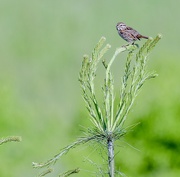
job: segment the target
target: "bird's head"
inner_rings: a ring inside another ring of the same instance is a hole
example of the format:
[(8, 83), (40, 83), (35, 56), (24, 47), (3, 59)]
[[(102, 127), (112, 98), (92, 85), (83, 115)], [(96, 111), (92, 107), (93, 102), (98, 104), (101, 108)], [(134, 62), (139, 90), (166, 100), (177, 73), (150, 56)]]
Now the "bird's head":
[(116, 28), (119, 32), (119, 30), (123, 30), (127, 27), (126, 24), (125, 24), (122, 22), (118, 22), (116, 26)]

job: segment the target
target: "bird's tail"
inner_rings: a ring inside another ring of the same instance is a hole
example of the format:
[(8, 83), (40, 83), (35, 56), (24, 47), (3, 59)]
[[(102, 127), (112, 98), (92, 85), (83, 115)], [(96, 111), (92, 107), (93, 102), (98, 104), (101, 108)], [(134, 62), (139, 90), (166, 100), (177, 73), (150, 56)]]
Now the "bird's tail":
[(149, 37), (141, 35), (141, 38), (148, 39), (149, 39)]
[(148, 39), (150, 38), (145, 36), (144, 36), (140, 34), (139, 34), (135, 37), (138, 37), (136, 38), (140, 40), (141, 38)]

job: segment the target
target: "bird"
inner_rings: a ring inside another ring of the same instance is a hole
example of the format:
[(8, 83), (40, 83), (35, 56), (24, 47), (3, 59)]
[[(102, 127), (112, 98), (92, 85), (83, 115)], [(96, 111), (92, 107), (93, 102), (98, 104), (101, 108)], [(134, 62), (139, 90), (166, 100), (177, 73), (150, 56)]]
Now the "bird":
[(119, 35), (130, 44), (134, 44), (134, 42), (141, 39), (141, 38), (148, 39), (149, 37), (141, 35), (141, 34), (132, 28), (128, 26), (124, 23), (122, 22), (118, 22), (116, 26), (116, 28), (118, 32)]

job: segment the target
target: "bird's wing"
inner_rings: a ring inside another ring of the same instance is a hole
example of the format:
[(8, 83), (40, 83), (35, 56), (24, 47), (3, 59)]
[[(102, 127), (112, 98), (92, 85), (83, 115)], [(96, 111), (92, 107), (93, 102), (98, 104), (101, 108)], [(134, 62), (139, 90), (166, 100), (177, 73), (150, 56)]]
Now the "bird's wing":
[(135, 30), (132, 28), (127, 26), (126, 29), (127, 30)]
[(137, 31), (130, 27), (126, 27), (126, 29), (134, 39), (136, 39), (140, 40), (141, 39), (137, 37), (139, 33)]

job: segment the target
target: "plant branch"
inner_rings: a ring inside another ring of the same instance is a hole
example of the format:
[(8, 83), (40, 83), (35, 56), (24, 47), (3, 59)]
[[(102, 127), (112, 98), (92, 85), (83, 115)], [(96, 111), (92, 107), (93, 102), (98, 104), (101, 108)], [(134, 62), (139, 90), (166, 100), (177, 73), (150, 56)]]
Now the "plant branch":
[(18, 142), (22, 141), (22, 138), (19, 136), (11, 136), (4, 138), (0, 139), (0, 145), (1, 145), (8, 142)]
[(108, 154), (108, 161), (109, 173), (108, 171), (109, 177), (114, 177), (115, 170), (113, 169), (115, 169), (114, 166), (114, 140), (111, 135), (110, 135), (108, 139), (107, 140)]

